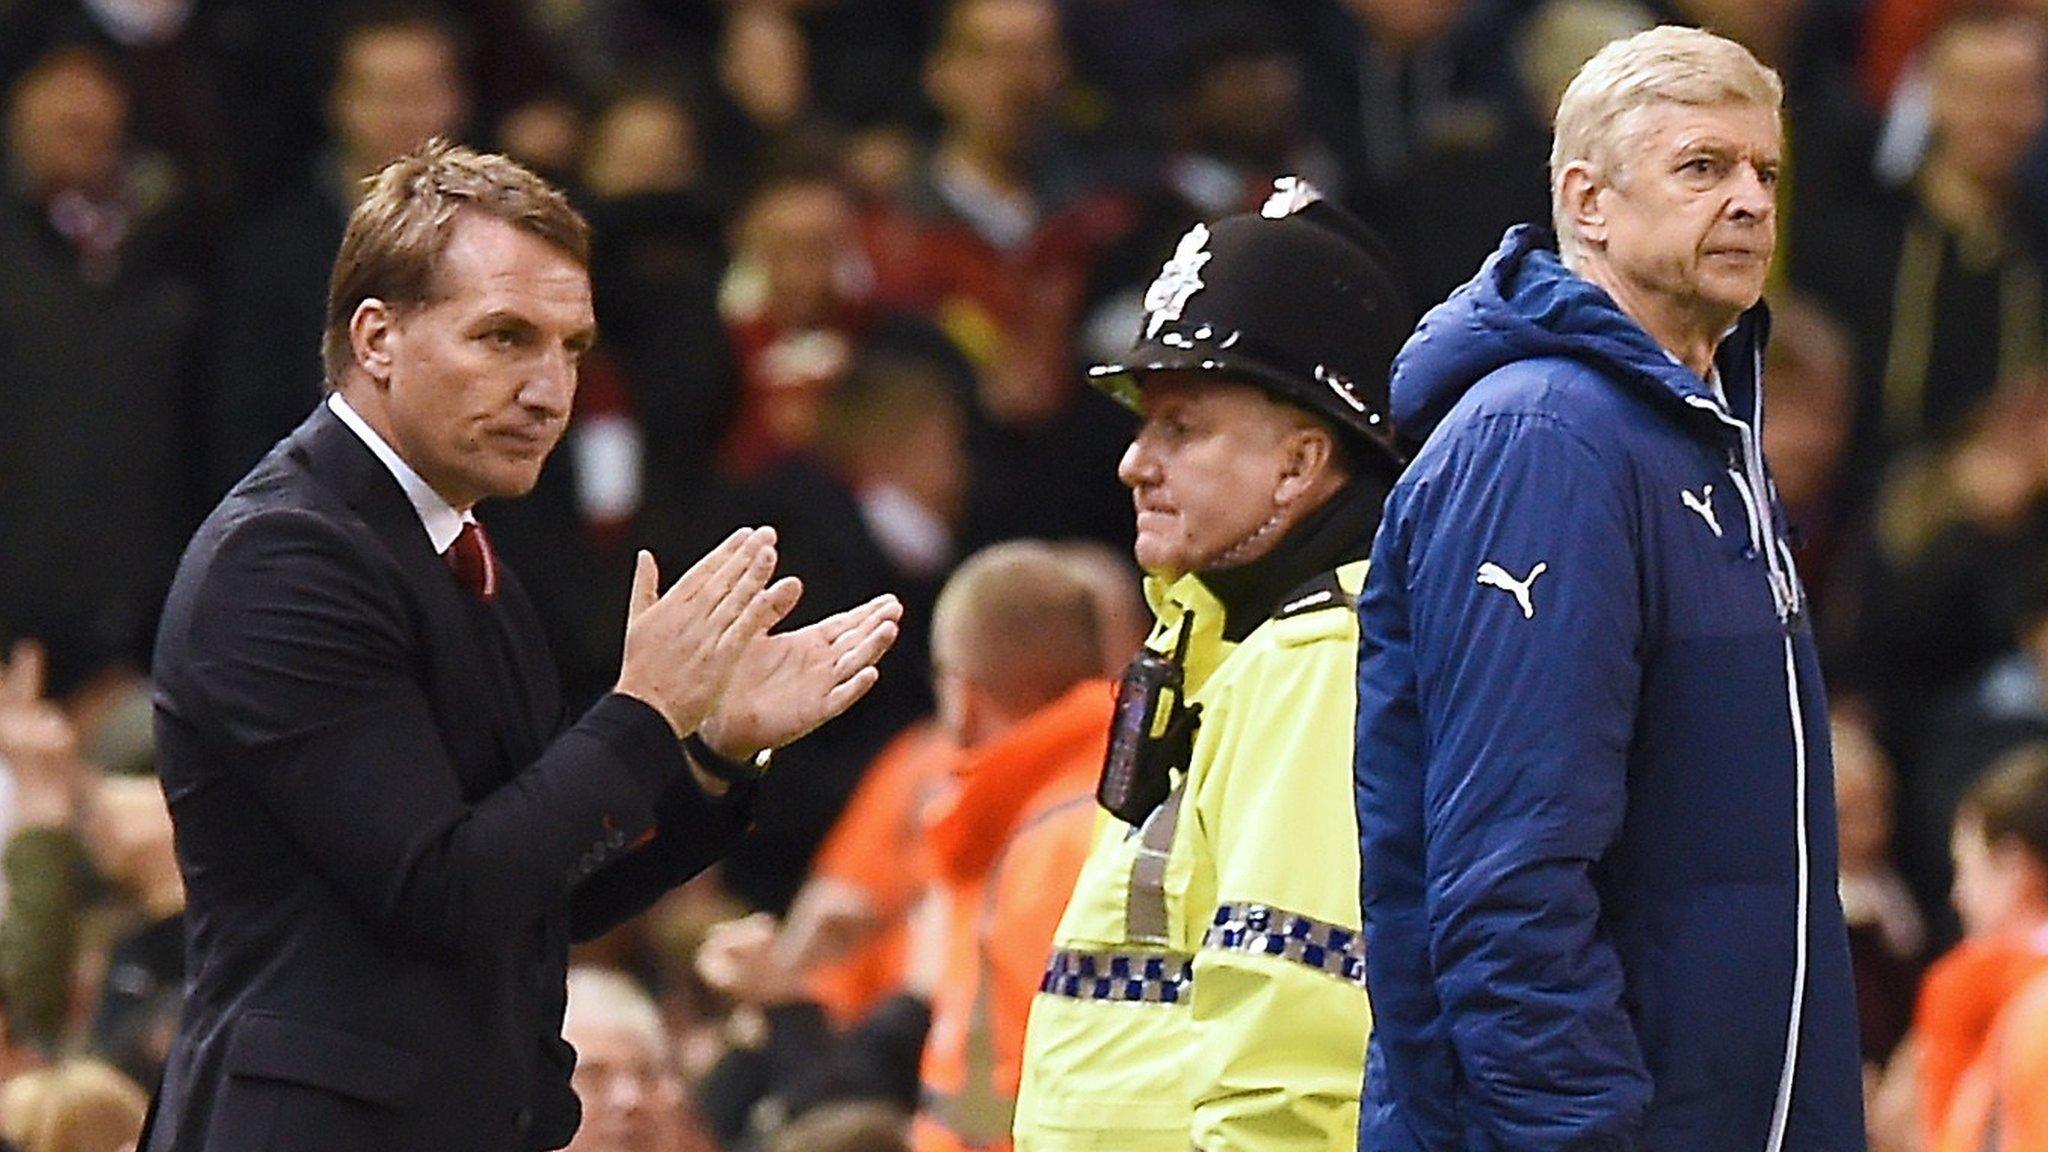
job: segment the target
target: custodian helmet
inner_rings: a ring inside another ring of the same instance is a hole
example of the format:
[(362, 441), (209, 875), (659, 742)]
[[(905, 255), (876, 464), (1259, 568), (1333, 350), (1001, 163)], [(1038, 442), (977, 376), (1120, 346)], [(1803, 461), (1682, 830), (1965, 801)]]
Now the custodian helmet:
[(1391, 256), (1371, 230), (1296, 177), (1282, 177), (1261, 211), (1230, 216), (1211, 225), (1197, 224), (1185, 235), (1146, 293), (1144, 326), (1128, 355), (1088, 370), (1092, 382), (1134, 409), (1145, 374), (1172, 369), (1228, 373), (1325, 418), (1339, 430), (1375, 447), (1398, 465), (1405, 461), (1388, 414), (1390, 365), (1413, 324), (1405, 297), (1393, 275)]

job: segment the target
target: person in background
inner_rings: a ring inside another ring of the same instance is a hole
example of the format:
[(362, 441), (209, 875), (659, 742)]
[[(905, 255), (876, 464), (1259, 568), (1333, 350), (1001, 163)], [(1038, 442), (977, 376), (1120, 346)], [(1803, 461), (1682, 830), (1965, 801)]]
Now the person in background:
[(1827, 301), (1858, 339), (1856, 375), (1861, 387), (1853, 429), (1855, 483), (1865, 491), (1874, 486), (1885, 464), (1908, 448), (1948, 443), (1967, 431), (1967, 418), (2001, 381), (2040, 369), (2048, 355), (2048, 294), (2044, 294), (2044, 220), (2023, 194), (2029, 155), (2048, 117), (2048, 32), (2036, 16), (1992, 7), (1948, 14), (1927, 44), (1932, 139), (1907, 188), (1864, 211), (1850, 210), (1810, 222), (1817, 249), (1803, 282)]
[(860, 357), (852, 364), (819, 413), (818, 442), (811, 451), (791, 455), (738, 492), (739, 522), (778, 524), (778, 551), (787, 570), (805, 582), (807, 600), (791, 620), (800, 624), (884, 594), (894, 595), (906, 609), (903, 630), (882, 667), (883, 683), (834, 727), (790, 751), (786, 762), (798, 770), (764, 781), (753, 838), (726, 861), (721, 873), (731, 892), (752, 907), (781, 913), (801, 886), (807, 866), (856, 787), (860, 773), (903, 728), (930, 713), (929, 611), (961, 547), (960, 531), (970, 483), (961, 370), (948, 349), (936, 355), (890, 350)]
[(1862, 1055), (1868, 1087), (1887, 1063), (1909, 1026), (1929, 939), (1925, 921), (1891, 858), (1896, 784), (1889, 761), (1866, 726), (1837, 707), (1830, 721), (1842, 855), (1839, 882), (1855, 975)]
[(2031, 980), (2048, 972), (2048, 744), (2035, 743), (2009, 753), (1972, 785), (1956, 815), (1952, 844), (1955, 864), (1954, 902), (1964, 927), (1964, 940), (1929, 967), (1913, 1020), (1920, 1121), (1926, 1148), (1938, 1148), (1967, 1069), (1984, 1054), (2000, 1013)]
[(207, 500), (216, 499), (319, 401), (324, 380), (317, 352), (329, 271), (351, 210), (365, 190), (366, 178), (431, 138), (459, 139), (470, 115), (470, 32), (456, 15), (431, 0), (363, 0), (340, 10), (333, 19), (325, 109), (331, 144), (294, 188), (231, 231), (224, 245), (218, 283), (219, 311), (237, 320), (213, 328), (203, 391)]
[(0, 424), (8, 443), (0, 455), (0, 643), (33, 638), (45, 646), (52, 692), (61, 700), (102, 678), (132, 682), (148, 657), (150, 632), (177, 555), (178, 537), (191, 524), (192, 459), (184, 418), (190, 342), (199, 331), (197, 286), (162, 262), (162, 242), (174, 227), (172, 211), (131, 168), (131, 101), (127, 84), (108, 55), (94, 48), (61, 45), (45, 52), (5, 91), (0, 157), (0, 374)]
[(1190, 225), (1257, 208), (1282, 173), (1303, 173), (1327, 193), (1335, 190), (1336, 160), (1306, 128), (1303, 62), (1269, 9), (1241, 2), (1204, 7), (1171, 45), (1172, 56), (1163, 74), (1162, 110), (1168, 150), (1158, 170), (1134, 197), (1130, 229), (1109, 243), (1090, 267), (1076, 350), (1091, 361), (1111, 359), (1123, 351), (1144, 317), (1144, 290)]
[[(1109, 731), (1111, 692), (1102, 675), (1101, 626), (1096, 591), (1047, 543), (1015, 541), (992, 546), (965, 560), (949, 579), (934, 608), (932, 677), (939, 703), (937, 723), (951, 749), (949, 788), (922, 811), (903, 871), (929, 878), (908, 918), (900, 996), (814, 1048), (810, 1082), (775, 1085), (783, 1106), (795, 1115), (832, 1096), (878, 1096), (883, 1078), (865, 1060), (908, 1050), (917, 1104), (912, 1145), (931, 1152), (1007, 1146), (1026, 1016), (1058, 921), (1094, 828), (1091, 792)], [(816, 1031), (819, 1015), (801, 1002), (802, 973), (790, 938), (797, 924), (778, 935), (765, 917), (725, 925), (706, 948), (706, 963), (735, 994), (770, 1009), (778, 1048), (790, 1047), (793, 1030)], [(882, 1046), (875, 1041), (921, 1015), (914, 1042)]]
[(2002, 1011), (1990, 1042), (1960, 1087), (1936, 1152), (2022, 1152), (2048, 1146), (2048, 976), (2039, 976), (2021, 990)]
[(992, 546), (965, 560), (949, 579), (933, 613), (933, 673), (940, 722), (962, 751), (957, 792), (931, 815), (924, 830), (932, 882), (927, 894), (946, 921), (942, 958), (931, 996), (931, 1023), (920, 1066), (920, 1102), (911, 1132), (916, 1152), (1008, 1149), (1023, 1055), (1025, 1026), (1058, 923), (1095, 831), (1093, 787), (1101, 769), (1110, 729), (1112, 692), (1103, 675), (1101, 615), (1095, 590), (1067, 570), (1058, 552), (1039, 542), (1017, 541)]
[(2048, 695), (2039, 690), (2036, 648), (2048, 615), (2048, 592), (2039, 576), (2048, 570), (2048, 393), (2041, 376), (2029, 374), (2007, 381), (1972, 413), (1953, 441), (1900, 461), (1874, 508), (1872, 556), (1862, 579), (1848, 686), (1864, 692), (1875, 730), (1900, 769), (1899, 864), (1941, 942), (1955, 938), (1947, 901), (1951, 878), (1949, 848), (1957, 802), (1972, 780), (1998, 755), (2019, 742), (2048, 735)]
[(1099, 189), (1096, 176), (1059, 130), (1060, 101), (1068, 71), (1059, 4), (1052, 0), (947, 0), (937, 17), (937, 37), (924, 68), (924, 89), (939, 116), (937, 137), (900, 206), (879, 205), (862, 223), (880, 302), (926, 317), (943, 331), (973, 365), (972, 450), (978, 483), (970, 506), (968, 536), (972, 546), (1017, 537), (1121, 539), (1110, 469), (1124, 429), (1113, 406), (1075, 386), (1073, 348), (1089, 272), (1104, 245), (1128, 226), (1123, 199)]
[(629, 977), (615, 971), (580, 966), (569, 969), (562, 1037), (576, 1050), (577, 1059), (571, 1082), (584, 1106), (582, 1124), (564, 1152), (716, 1152), (716, 1146), (695, 1119), (693, 1105), (675, 1065), (675, 1055), (660, 1014), (652, 998)]

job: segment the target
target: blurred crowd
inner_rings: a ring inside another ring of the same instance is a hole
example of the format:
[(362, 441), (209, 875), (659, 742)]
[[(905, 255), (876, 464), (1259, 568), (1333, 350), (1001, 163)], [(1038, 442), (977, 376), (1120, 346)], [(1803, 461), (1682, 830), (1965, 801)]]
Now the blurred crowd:
[[(1303, 174), (1382, 232), (1419, 313), (1471, 274), (1510, 223), (1547, 220), (1548, 115), (1565, 79), (1605, 40), (1663, 21), (1702, 25), (1740, 41), (1786, 78), (1788, 149), (1774, 290), (1765, 451), (1795, 526), (1834, 703), (1846, 903), (1854, 935), (1874, 1137), (1883, 1149), (1933, 1149), (1950, 1102), (1984, 1087), (2048, 961), (2048, 56), (2048, 3), (1947, 0), (465, 0), (310, 6), (288, 0), (0, 0), (0, 638), (12, 643), (0, 668), (0, 1138), (27, 1152), (116, 1149), (132, 1138), (175, 1016), (182, 973), (179, 879), (151, 762), (147, 668), (155, 616), (179, 548), (201, 514), (319, 399), (327, 272), (362, 177), (433, 135), (503, 150), (568, 189), (596, 229), (592, 273), (603, 340), (585, 361), (573, 426), (531, 498), (482, 512), (545, 618), (572, 696), (587, 703), (611, 684), (636, 547), (682, 563), (742, 523), (774, 523), (808, 621), (890, 590), (909, 608), (880, 687), (842, 721), (780, 754), (746, 849), (579, 958), (568, 1009), (587, 1121), (575, 1149), (878, 1149), (906, 1147), (928, 1030), (969, 1066), (1002, 1053), (933, 1023), (934, 1008), (993, 955), (1033, 970), (935, 895), (957, 874), (963, 804), (1018, 811), (1028, 797), (979, 778), (975, 750), (1121, 666), (1144, 633), (1117, 461), (1134, 425), (1082, 372), (1135, 337), (1148, 283), (1191, 223), (1258, 206), (1279, 174)], [(1082, 574), (1097, 605), (1087, 657), (1048, 655), (1073, 629), (961, 630), (950, 656), (933, 637), (933, 609), (962, 561), (993, 543), (1057, 540), (1058, 569)]]

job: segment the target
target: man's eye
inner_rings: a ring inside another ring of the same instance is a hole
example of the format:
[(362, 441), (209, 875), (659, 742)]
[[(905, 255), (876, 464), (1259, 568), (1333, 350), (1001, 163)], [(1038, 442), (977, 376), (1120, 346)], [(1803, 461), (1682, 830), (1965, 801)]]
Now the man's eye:
[(507, 328), (491, 329), (486, 335), (485, 339), (495, 347), (504, 348), (510, 348), (516, 346), (519, 342), (519, 335), (515, 330)]

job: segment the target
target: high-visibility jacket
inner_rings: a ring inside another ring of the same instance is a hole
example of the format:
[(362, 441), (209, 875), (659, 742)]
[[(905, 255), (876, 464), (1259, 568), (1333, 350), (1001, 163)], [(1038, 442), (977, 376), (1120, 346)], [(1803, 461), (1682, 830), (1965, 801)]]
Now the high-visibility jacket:
[(2048, 975), (2035, 978), (2001, 1012), (1993, 1036), (1958, 1088), (1939, 1142), (1930, 1145), (1930, 1152), (2037, 1152), (2048, 1147)]
[(932, 1022), (920, 1069), (922, 1100), (911, 1131), (915, 1152), (963, 1152), (968, 1149), (1007, 1149), (1023, 1051), (1025, 1022), (1062, 912), (1086, 855), (1093, 828), (1093, 792), (1106, 748), (1114, 691), (1106, 681), (1082, 682), (970, 757), (959, 794), (931, 826), (927, 851), (949, 915), (946, 963), (932, 998)]
[(1358, 883), (1359, 841), (1351, 790), (1358, 627), (1353, 605), (1366, 565), (1356, 561), (1298, 591), (1235, 646), (1224, 639), (1224, 608), (1196, 576), (1146, 587), (1158, 622), (1148, 645), (1170, 653), (1189, 628), (1185, 662), (1188, 699), (1202, 708), (1189, 767), (1164, 802), (1137, 828), (1102, 813), (1090, 853), (1055, 939), (1055, 952), (1031, 1011), (1015, 1132), (1017, 1152), (1099, 1149), (1133, 1152), (1353, 1150), (1368, 1027)]
[(1922, 985), (1913, 1025), (1920, 1053), (1919, 1076), (1920, 1113), (1925, 1147), (1938, 1147), (1964, 1074), (1978, 1061), (2001, 1013), (2022, 987), (2048, 970), (2048, 927), (2032, 931), (2015, 931), (1964, 940), (1930, 967)]
[(922, 843), (928, 810), (951, 794), (960, 753), (952, 738), (931, 721), (919, 721), (892, 739), (875, 758), (819, 851), (810, 879), (834, 881), (863, 891), (879, 923), (872, 936), (846, 954), (818, 966), (806, 978), (806, 995), (821, 1004), (836, 1025), (846, 1028), (866, 1017), (882, 1000), (901, 991), (909, 911), (926, 884), (926, 863)]

